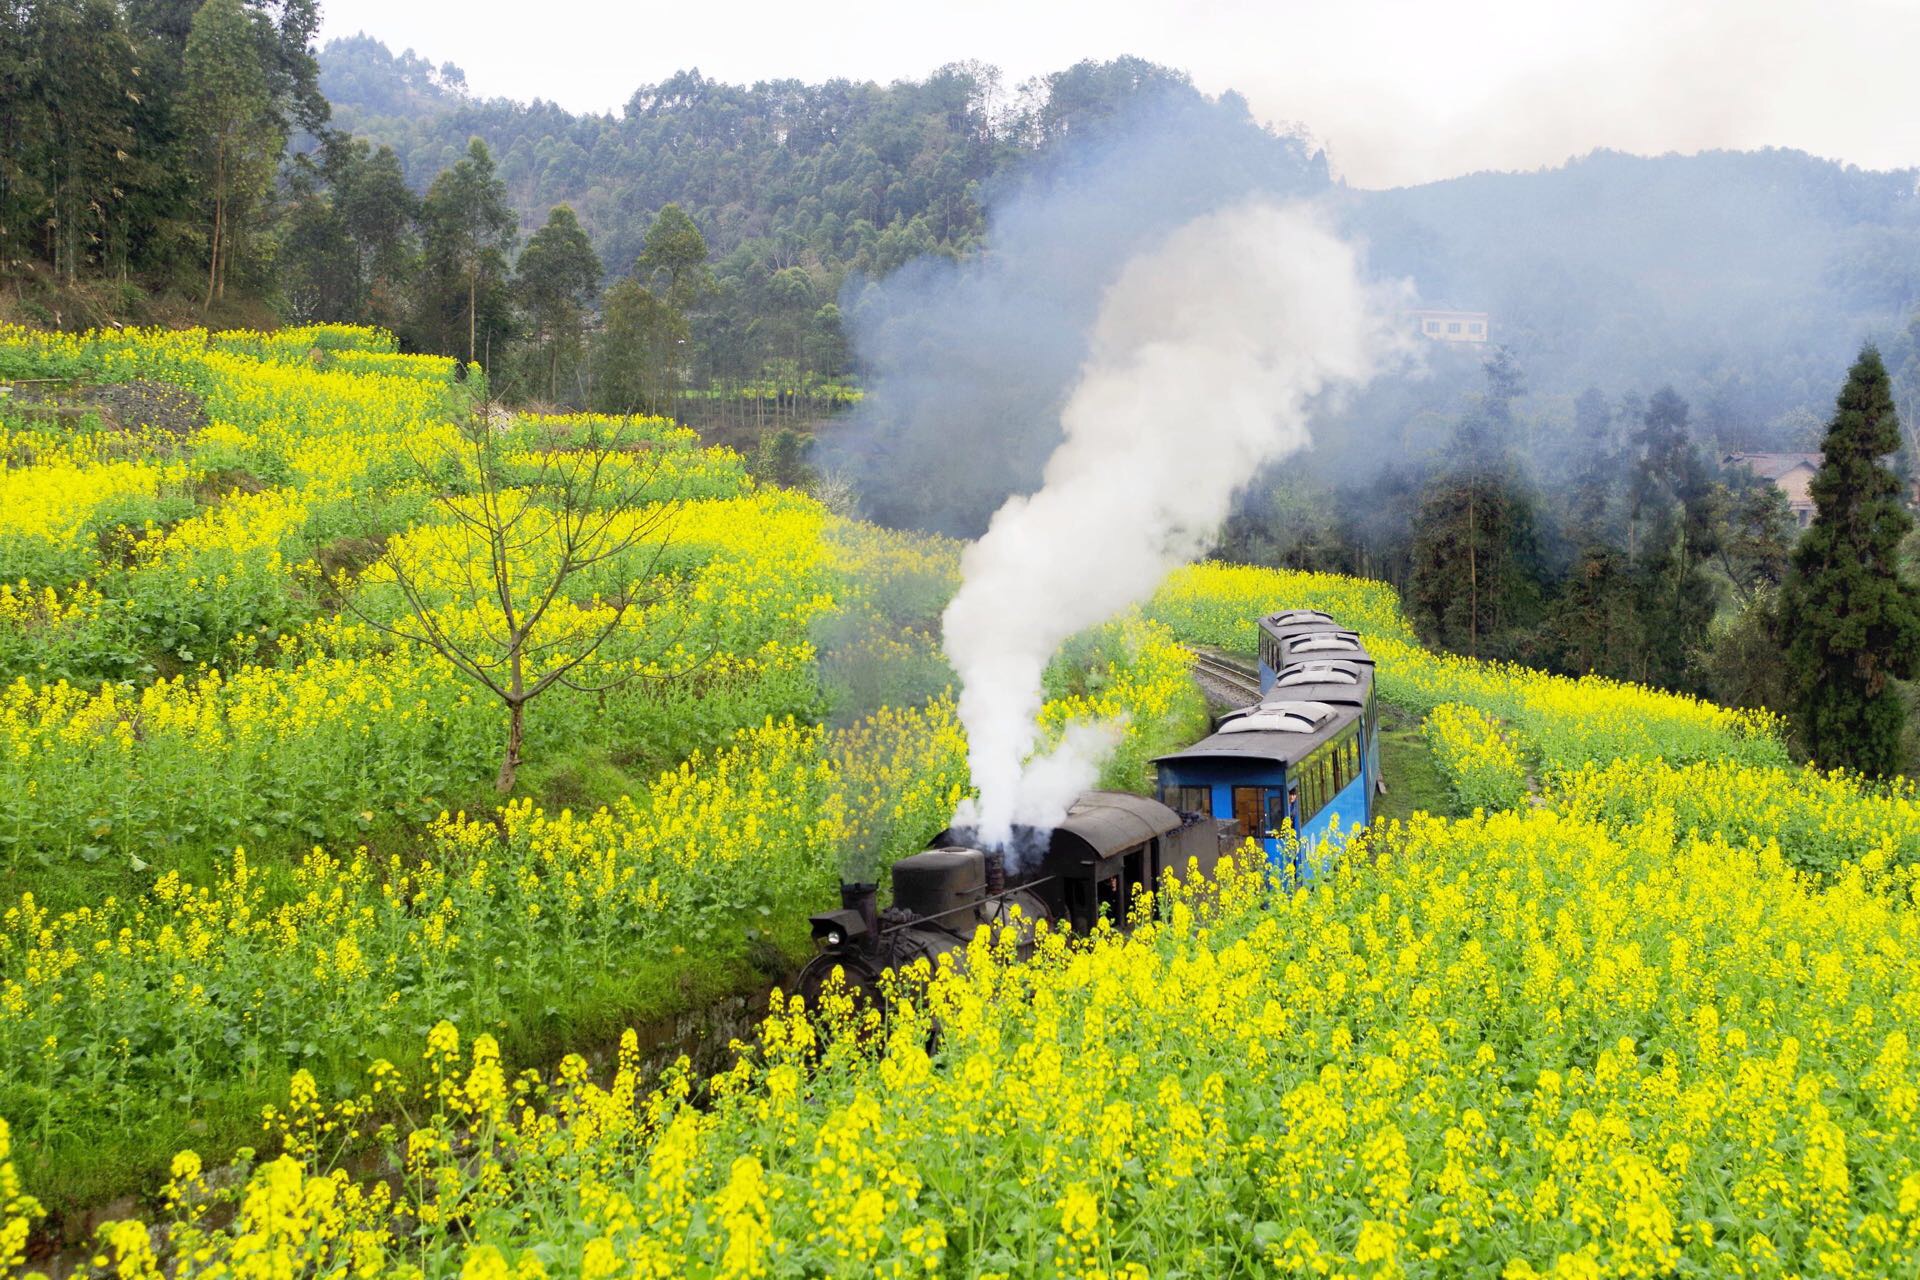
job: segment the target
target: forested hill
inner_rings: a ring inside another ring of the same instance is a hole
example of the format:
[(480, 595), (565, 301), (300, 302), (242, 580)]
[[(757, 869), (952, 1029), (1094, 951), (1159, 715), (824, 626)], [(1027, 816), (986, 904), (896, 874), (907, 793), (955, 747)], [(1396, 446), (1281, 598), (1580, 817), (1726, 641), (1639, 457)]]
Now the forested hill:
[[(1259, 127), (1236, 96), (1208, 100), (1180, 73), (1133, 57), (1076, 66), (1010, 90), (991, 67), (955, 63), (920, 81), (723, 84), (691, 70), (637, 89), (619, 113), (575, 115), (549, 103), (470, 98), (462, 73), (360, 36), (331, 42), (321, 51), (321, 83), (339, 128), (393, 148), (416, 191), (463, 155), (472, 136), (486, 140), (523, 230), (537, 227), (555, 203), (572, 206), (611, 276), (631, 268), (653, 216), (668, 202), (686, 209), (708, 241), (719, 292), (695, 330), (707, 374), (752, 374), (759, 357), (792, 354), (819, 369), (840, 361), (838, 301), (847, 278), (875, 279), (924, 254), (961, 255), (979, 243), (989, 191), (1068, 138), (1082, 139), (1138, 101), (1150, 98), (1225, 118), (1246, 137), (1244, 151), (1285, 179), (1286, 188), (1325, 181), (1325, 166), (1302, 140)], [(756, 341), (748, 330), (805, 331), (803, 340)]]

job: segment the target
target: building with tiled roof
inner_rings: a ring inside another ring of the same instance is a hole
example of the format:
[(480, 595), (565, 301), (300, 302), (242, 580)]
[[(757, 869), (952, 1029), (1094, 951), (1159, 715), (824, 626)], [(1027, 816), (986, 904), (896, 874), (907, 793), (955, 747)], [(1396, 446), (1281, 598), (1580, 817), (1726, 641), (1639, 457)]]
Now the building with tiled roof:
[(1822, 461), (1821, 453), (1735, 452), (1722, 455), (1722, 467), (1745, 467), (1757, 477), (1771, 482), (1785, 494), (1798, 527), (1804, 529), (1810, 524), (1814, 513), (1814, 504), (1810, 494), (1809, 486)]

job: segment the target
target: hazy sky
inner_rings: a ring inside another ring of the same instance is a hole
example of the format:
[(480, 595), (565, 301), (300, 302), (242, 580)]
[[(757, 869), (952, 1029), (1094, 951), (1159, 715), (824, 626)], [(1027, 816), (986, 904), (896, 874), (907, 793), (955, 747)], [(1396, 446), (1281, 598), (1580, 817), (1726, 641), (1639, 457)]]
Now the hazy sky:
[(1781, 144), (1879, 169), (1920, 164), (1920, 0), (1268, 0), (1190, 0), (1179, 4), (1123, 0), (855, 0), (610, 3), (581, 0), (324, 0), (323, 39), (364, 30), (392, 46), (463, 67), (475, 94), (548, 99), (577, 110), (616, 110), (636, 87), (690, 66), (723, 81), (920, 78), (944, 62), (975, 58), (1000, 66), (1008, 86), (1080, 60), (1131, 53), (1186, 69), (1207, 92), (1237, 88), (1264, 121), (1302, 125), (1329, 150), (1336, 171), (1358, 186), (1396, 185), (1481, 169), (1547, 166), (1600, 146), (1643, 152)]

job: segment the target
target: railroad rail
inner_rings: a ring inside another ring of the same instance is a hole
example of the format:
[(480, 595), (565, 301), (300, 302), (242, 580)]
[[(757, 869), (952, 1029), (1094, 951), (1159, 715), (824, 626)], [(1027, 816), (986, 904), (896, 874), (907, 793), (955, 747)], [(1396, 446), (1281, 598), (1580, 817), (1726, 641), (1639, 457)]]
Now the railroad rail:
[(1258, 679), (1250, 672), (1226, 660), (1196, 651), (1193, 655), (1193, 663), (1197, 674), (1202, 675), (1232, 691), (1235, 695), (1244, 697), (1247, 703), (1259, 702), (1261, 694)]

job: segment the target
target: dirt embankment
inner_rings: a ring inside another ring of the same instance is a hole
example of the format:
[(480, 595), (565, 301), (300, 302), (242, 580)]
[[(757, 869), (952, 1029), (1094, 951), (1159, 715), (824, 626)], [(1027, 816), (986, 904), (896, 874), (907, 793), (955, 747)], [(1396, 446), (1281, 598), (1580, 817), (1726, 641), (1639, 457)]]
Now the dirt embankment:
[(251, 329), (268, 330), (280, 327), (281, 318), (270, 304), (262, 299), (228, 298), (205, 310), (197, 293), (152, 287), (132, 280), (104, 279), (63, 280), (34, 263), (9, 272), (0, 282), (0, 323), (63, 331), (144, 326), (171, 328)]

